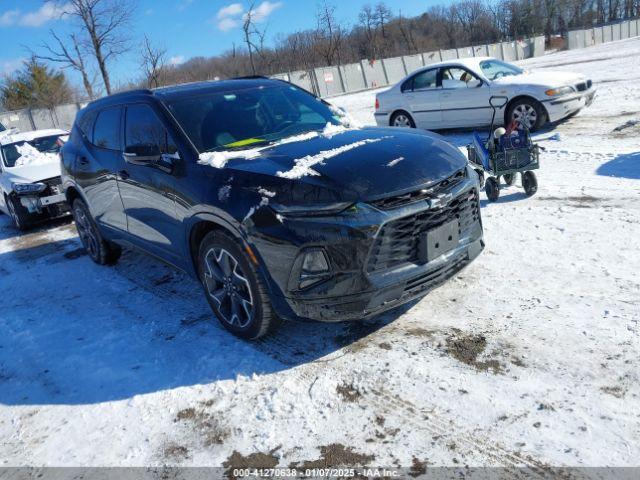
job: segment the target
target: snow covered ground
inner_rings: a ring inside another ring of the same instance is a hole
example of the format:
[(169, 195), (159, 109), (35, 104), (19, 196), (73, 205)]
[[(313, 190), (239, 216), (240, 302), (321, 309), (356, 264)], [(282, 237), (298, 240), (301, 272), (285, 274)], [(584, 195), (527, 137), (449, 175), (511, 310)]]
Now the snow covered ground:
[[(362, 324), (285, 324), (278, 335), (253, 344), (234, 339), (213, 321), (197, 282), (149, 258), (128, 250), (115, 268), (95, 266), (83, 252), (73, 227), (64, 221), (21, 236), (10, 226), (6, 216), (0, 217), (0, 462), (5, 465), (132, 466), (160, 465), (329, 466), (337, 461), (383, 466), (415, 465), (528, 466), (540, 471), (548, 466), (640, 466), (640, 122), (640, 43), (638, 38), (577, 51), (557, 53), (523, 62), (527, 67), (564, 69), (589, 74), (599, 90), (594, 104), (577, 116), (536, 135), (544, 148), (537, 196), (527, 199), (518, 186), (504, 189), (497, 204), (482, 203), (487, 249), (469, 268), (419, 302)], [(363, 123), (373, 123), (372, 91), (333, 99)], [(461, 147), (468, 141), (470, 132), (449, 132), (444, 135)]]

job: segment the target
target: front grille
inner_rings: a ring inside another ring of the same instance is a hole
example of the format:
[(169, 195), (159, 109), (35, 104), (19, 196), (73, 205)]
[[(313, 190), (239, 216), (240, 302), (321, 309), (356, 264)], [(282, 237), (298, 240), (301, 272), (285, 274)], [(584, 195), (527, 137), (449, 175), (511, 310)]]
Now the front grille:
[(451, 188), (465, 178), (466, 174), (466, 167), (456, 172), (452, 175), (431, 187), (399, 195), (394, 196), (371, 202), (372, 205), (382, 210), (388, 210), (407, 205), (422, 200), (438, 197), (443, 191)]
[(455, 198), (443, 207), (424, 210), (412, 215), (384, 224), (375, 240), (370, 253), (367, 269), (369, 273), (381, 271), (407, 263), (418, 263), (418, 244), (420, 235), (453, 219), (458, 219), (460, 237), (464, 236), (479, 220), (479, 200), (477, 191), (473, 189)]
[(62, 184), (61, 177), (59, 176), (48, 179), (44, 180), (40, 183), (45, 183), (48, 187), (40, 194), (43, 196), (47, 196), (56, 195), (62, 192)]
[(585, 91), (591, 88), (592, 84), (592, 81), (590, 80), (585, 81), (587, 82), (582, 82), (576, 85), (576, 90), (579, 92)]

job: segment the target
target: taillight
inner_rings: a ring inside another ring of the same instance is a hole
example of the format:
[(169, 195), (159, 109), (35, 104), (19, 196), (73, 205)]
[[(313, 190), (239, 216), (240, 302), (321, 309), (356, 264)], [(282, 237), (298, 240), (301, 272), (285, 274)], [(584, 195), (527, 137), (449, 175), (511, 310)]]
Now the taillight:
[(375, 105), (375, 109), (378, 110), (380, 106), (379, 104), (379, 100), (376, 96)]

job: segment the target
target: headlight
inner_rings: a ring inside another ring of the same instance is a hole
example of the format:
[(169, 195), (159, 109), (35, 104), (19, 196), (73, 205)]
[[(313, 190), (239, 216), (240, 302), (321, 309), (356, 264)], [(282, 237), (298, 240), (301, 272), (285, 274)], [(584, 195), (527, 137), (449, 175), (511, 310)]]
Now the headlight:
[(569, 86), (564, 86), (566, 87), (560, 87), (546, 90), (545, 93), (548, 96), (556, 96), (568, 94), (575, 92), (573, 88)]
[(293, 205), (271, 204), (270, 205), (276, 212), (284, 216), (295, 217), (320, 216), (327, 216), (339, 214), (350, 207), (354, 205), (352, 202), (339, 202), (335, 203), (314, 205)]
[(40, 183), (13, 183), (12, 187), (16, 194), (21, 195), (37, 194), (41, 192), (46, 188), (46, 184)]

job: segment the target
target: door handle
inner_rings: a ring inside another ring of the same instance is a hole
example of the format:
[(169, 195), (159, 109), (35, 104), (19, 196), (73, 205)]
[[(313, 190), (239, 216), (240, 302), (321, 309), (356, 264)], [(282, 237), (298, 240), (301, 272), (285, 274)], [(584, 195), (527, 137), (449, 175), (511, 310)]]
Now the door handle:
[(85, 157), (80, 157), (79, 160), (79, 165), (84, 166), (88, 165), (89, 164), (89, 160)]
[(126, 170), (122, 170), (118, 172), (120, 179), (125, 180), (129, 179), (130, 175), (129, 174)]

